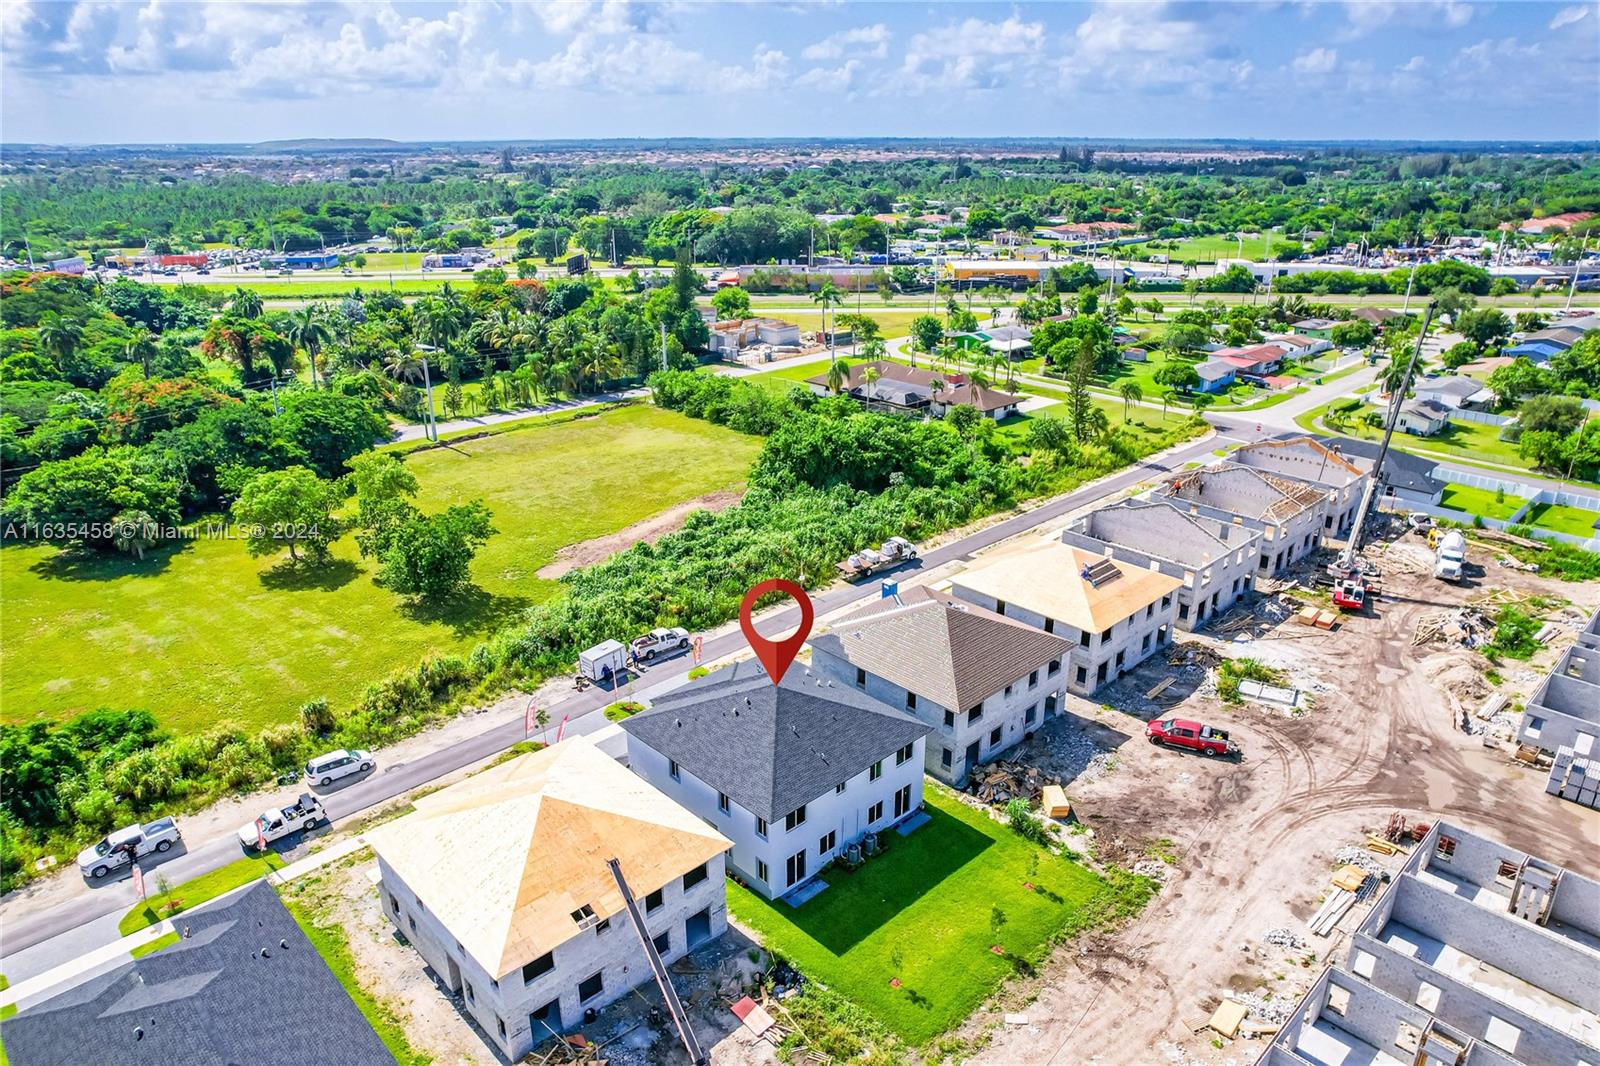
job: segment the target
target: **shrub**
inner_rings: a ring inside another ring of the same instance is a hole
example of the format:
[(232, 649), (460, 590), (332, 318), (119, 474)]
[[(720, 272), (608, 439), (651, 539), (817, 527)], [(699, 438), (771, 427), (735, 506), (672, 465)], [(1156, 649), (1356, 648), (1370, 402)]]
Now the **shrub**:
[(1050, 833), (1041, 820), (1031, 812), (1028, 802), (1021, 798), (1012, 798), (1005, 807), (1005, 814), (1009, 827), (1020, 836), (1037, 844), (1047, 846), (1050, 841)]

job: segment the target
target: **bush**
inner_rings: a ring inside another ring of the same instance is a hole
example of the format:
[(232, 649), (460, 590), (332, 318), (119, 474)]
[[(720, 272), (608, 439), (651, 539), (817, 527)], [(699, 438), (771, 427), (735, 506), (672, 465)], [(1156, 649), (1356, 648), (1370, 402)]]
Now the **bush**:
[(1020, 836), (1042, 846), (1048, 846), (1051, 839), (1050, 833), (1041, 820), (1031, 812), (1028, 802), (1020, 798), (1012, 798), (1005, 807), (1005, 814), (1009, 827)]
[(335, 726), (334, 717), (326, 698), (320, 697), (302, 705), (299, 712), (303, 733), (309, 736), (318, 737), (331, 733)]
[(1542, 647), (1535, 637), (1544, 623), (1513, 606), (1502, 607), (1495, 617), (1495, 630), (1493, 639), (1484, 649), (1492, 657), (1502, 657), (1521, 660), (1529, 659)]

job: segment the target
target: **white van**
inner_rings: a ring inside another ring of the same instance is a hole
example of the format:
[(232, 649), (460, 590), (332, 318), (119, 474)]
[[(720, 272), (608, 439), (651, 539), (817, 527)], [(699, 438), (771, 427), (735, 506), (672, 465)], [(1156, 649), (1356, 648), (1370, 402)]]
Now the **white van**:
[(354, 774), (367, 772), (376, 765), (370, 752), (361, 750), (346, 750), (340, 749), (312, 759), (306, 766), (307, 779), (320, 786), (326, 786), (337, 780)]

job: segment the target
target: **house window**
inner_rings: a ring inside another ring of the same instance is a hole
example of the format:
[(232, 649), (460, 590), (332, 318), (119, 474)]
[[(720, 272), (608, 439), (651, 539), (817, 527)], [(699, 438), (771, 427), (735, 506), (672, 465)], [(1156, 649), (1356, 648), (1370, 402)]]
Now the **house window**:
[(952, 752), (947, 747), (941, 750), (941, 765), (945, 768), (950, 768), (952, 765)]
[(598, 972), (580, 983), (578, 988), (580, 1001), (586, 1001), (600, 995), (603, 990), (603, 974)]
[(991, 746), (997, 745), (1001, 742), (1002, 736), (1002, 727), (997, 726), (989, 733), (989, 742)]
[(1028, 683), (1029, 688), (1037, 687), (1039, 676), (1038, 670), (1036, 669), (1030, 672)]
[(790, 856), (786, 861), (786, 886), (791, 887), (806, 877), (807, 871), (807, 859), (805, 850), (801, 850)]
[(523, 976), (525, 983), (530, 983), (554, 968), (553, 953), (549, 952), (525, 965), (522, 969)]
[(1179, 603), (1178, 616), (1179, 620), (1187, 620), (1189, 616), (1189, 605), (1185, 603)]
[(469, 1003), (475, 1003), (475, 993), (472, 985), (469, 980), (468, 982), (464, 982), (464, 987), (466, 998)]
[(983, 707), (982, 702), (969, 709), (967, 713), (967, 723), (969, 726), (981, 720), (983, 713)]
[(806, 806), (802, 805), (791, 812), (785, 817), (785, 831), (791, 831), (806, 821)]
[(996, 601), (995, 613), (1003, 616), (1006, 612), (1006, 603), (1003, 601)]
[(588, 928), (598, 922), (596, 914), (591, 905), (586, 904), (571, 913), (571, 917), (580, 928)]
[(1059, 673), (1061, 668), (1061, 661), (1059, 660), (1052, 660), (1048, 666), (1047, 671), (1047, 676), (1052, 677)]
[(910, 760), (914, 753), (914, 744), (907, 744), (898, 750), (896, 754), (896, 765), (902, 765)]
[(757, 836), (765, 840), (768, 835), (768, 823), (763, 819), (757, 816), (755, 824), (755, 831)]
[(1044, 631), (1048, 634), (1053, 634), (1055, 624), (1053, 619), (1046, 617), (1044, 620)]
[(657, 889), (646, 896), (645, 905), (645, 913), (652, 913), (663, 905), (664, 899), (664, 889)]
[(1519, 1028), (1501, 1019), (1491, 1015), (1485, 1032), (1485, 1040), (1490, 1044), (1508, 1053), (1514, 1053), (1520, 1036)]
[(907, 710), (914, 711), (917, 706), (917, 699), (916, 694), (908, 691), (906, 695), (905, 706)]
[(1116, 655), (1115, 660), (1116, 667), (1120, 670), (1123, 666), (1125, 661), (1125, 651), (1119, 650)]
[(867, 820), (869, 824), (875, 823), (883, 817), (883, 802), (879, 801), (868, 808), (867, 815)]
[(1149, 651), (1152, 638), (1152, 634), (1147, 633), (1143, 636), (1141, 649), (1144, 653)]
[(664, 932), (653, 938), (652, 944), (659, 956), (665, 956), (670, 950), (670, 930)]
[(836, 794), (845, 794), (847, 788), (848, 781), (842, 781), (837, 785), (835, 790)]
[(1032, 724), (1036, 721), (1038, 712), (1038, 704), (1034, 704), (1029, 707), (1025, 714), (1025, 724)]
[(819, 856), (825, 856), (836, 848), (836, 831), (831, 830), (819, 840), (818, 848)]
[(1350, 997), (1349, 989), (1329, 983), (1326, 1004), (1326, 1008), (1329, 1012), (1342, 1017), (1346, 1014), (1349, 1005)]
[(947, 728), (954, 728), (955, 722), (955, 715), (953, 711), (946, 710), (944, 713), (944, 726)]
[(1529, 715), (1524, 730), (1524, 734), (1531, 739), (1538, 739), (1540, 735), (1545, 722), (1543, 718), (1537, 716)]
[(1079, 643), (1082, 647), (1087, 648), (1091, 646), (1091, 634), (1086, 631), (1080, 633)]
[(1146, 608), (1146, 619), (1153, 617), (1154, 611), (1154, 602), (1148, 604)]
[(411, 932), (415, 933), (417, 930), (417, 925), (414, 916), (410, 916), (408, 919), (408, 924)]
[(895, 793), (894, 818), (899, 818), (909, 812), (911, 804), (911, 787), (907, 784)]
[(669, 777), (675, 781), (681, 780), (679, 764), (674, 760), (669, 760)]
[(757, 879), (763, 883), (769, 883), (769, 873), (767, 865), (763, 860), (757, 860)]
[(1374, 971), (1376, 960), (1375, 956), (1363, 950), (1357, 949), (1352, 952), (1351, 961), (1351, 972), (1365, 979), (1371, 980)]
[(730, 801), (728, 796), (724, 793), (718, 791), (718, 800), (717, 805), (719, 811), (725, 814), (730, 812)]
[(1110, 640), (1114, 629), (1114, 623), (1113, 626), (1109, 627), (1100, 634), (1100, 640), (1102, 645)]
[(1004, 697), (1009, 698), (1013, 692), (1013, 685), (1009, 684), (1004, 687), (1003, 694)]
[(1457, 842), (1454, 838), (1442, 835), (1437, 838), (1435, 853), (1435, 857), (1445, 862), (1451, 861), (1456, 850)]
[(1439, 1004), (1441, 989), (1426, 982), (1419, 982), (1419, 986), (1415, 996), (1415, 1004), (1422, 1009), (1431, 1012), (1436, 1012)]
[(498, 1035), (503, 1038), (507, 1035), (505, 1024), (503, 1019), (496, 1015), (496, 1024)]
[(1077, 667), (1075, 677), (1075, 683), (1081, 686), (1087, 683), (1087, 669), (1084, 667)]
[(869, 782), (878, 780), (882, 776), (883, 768), (883, 760), (879, 760), (873, 764), (869, 769)]
[(396, 897), (392, 894), (389, 894), (389, 900), (391, 909), (398, 917), (401, 913), (400, 908)]
[(708, 878), (707, 864), (703, 863), (683, 875), (682, 886), (685, 892)]
[(1162, 609), (1164, 610), (1170, 606), (1172, 598), (1170, 594), (1162, 596), (1161, 605)]
[(611, 919), (608, 917), (600, 920), (595, 926), (595, 932), (597, 936), (608, 931), (611, 925)]
[(864, 669), (858, 667), (856, 670), (856, 680), (855, 682), (858, 687), (865, 687), (866, 679), (866, 673)]

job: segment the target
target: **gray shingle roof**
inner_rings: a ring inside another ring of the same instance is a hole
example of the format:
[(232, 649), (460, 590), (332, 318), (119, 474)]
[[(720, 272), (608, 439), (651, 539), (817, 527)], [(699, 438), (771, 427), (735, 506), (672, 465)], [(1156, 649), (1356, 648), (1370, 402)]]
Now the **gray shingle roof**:
[(775, 821), (931, 731), (928, 726), (853, 689), (816, 675), (797, 662), (776, 687), (758, 662), (748, 661), (720, 670), (663, 697), (650, 708), (621, 722), (623, 730), (768, 822)]
[[(1441, 492), (1444, 483), (1433, 477), (1437, 462), (1392, 447), (1386, 454), (1382, 482), (1400, 488), (1428, 494)], [(1347, 458), (1356, 457), (1366, 461), (1362, 464), (1369, 470), (1376, 459), (1381, 446), (1379, 442), (1344, 438), (1318, 437), (1319, 442), (1329, 447), (1338, 446)]]
[(337, 1062), (345, 1066), (395, 1066), (395, 1060), (269, 886), (261, 882), (226, 903), (179, 917), (178, 924), (193, 929), (191, 938), (68, 989), (4, 1022), (0, 1029), (10, 1061), (21, 1066), (80, 1066), (85, 1063), (116, 1063), (120, 1066), (212, 1066)]
[(1074, 645), (1058, 637), (918, 585), (901, 593), (900, 602), (886, 598), (837, 622), (831, 632), (811, 639), (812, 645), (948, 709), (961, 711), (1068, 654)]

